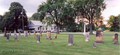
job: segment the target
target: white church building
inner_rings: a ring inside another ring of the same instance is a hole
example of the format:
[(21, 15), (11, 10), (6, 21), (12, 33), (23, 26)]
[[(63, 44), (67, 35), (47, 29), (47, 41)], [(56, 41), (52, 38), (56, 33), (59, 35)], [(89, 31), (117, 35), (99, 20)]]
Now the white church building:
[(38, 32), (40, 31), (40, 27), (41, 27), (41, 31), (44, 32), (48, 31), (46, 30), (51, 30), (51, 32), (56, 32), (57, 31), (57, 27), (56, 24), (51, 24), (51, 26), (47, 26), (47, 23), (45, 23), (45, 24), (39, 21), (32, 20), (28, 22), (28, 25), (29, 29), (32, 29)]

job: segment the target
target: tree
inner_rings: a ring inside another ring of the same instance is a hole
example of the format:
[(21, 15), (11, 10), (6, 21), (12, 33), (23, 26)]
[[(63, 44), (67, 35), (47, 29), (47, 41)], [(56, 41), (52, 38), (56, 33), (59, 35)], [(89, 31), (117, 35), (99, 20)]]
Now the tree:
[[(10, 25), (14, 28), (13, 29), (17, 30), (18, 29), (23, 29), (24, 31), (24, 27), (22, 28), (22, 25), (27, 26), (28, 21), (27, 18), (26, 12), (22, 5), (20, 3), (16, 2), (12, 2), (10, 5), (9, 11), (10, 9), (10, 15), (14, 17), (9, 18), (12, 20), (13, 18), (13, 22), (11, 22), (12, 25)], [(9, 23), (9, 24), (10, 24), (11, 23)]]
[(10, 14), (10, 12), (6, 12), (1, 23), (2, 25), (2, 27), (3, 31), (6, 26), (7, 31), (9, 31), (13, 29), (13, 25), (15, 24), (14, 19), (11, 18), (14, 18), (13, 14)]
[[(9, 8), (10, 12), (6, 12), (5, 15), (3, 15), (3, 18), (2, 18), (1, 25), (3, 26), (1, 28), (3, 31), (6, 26), (7, 31), (13, 31), (13, 30), (22, 29), (22, 26), (24, 24), (25, 26), (27, 26), (28, 21), (27, 21), (27, 16), (26, 16), (26, 13), (25, 10), (23, 9), (23, 6), (19, 3), (18, 2), (13, 2), (11, 3), (10, 8)], [(23, 18), (23, 19), (22, 18)], [(23, 22), (24, 21), (24, 22)], [(24, 29), (24, 28), (23, 28)]]
[(34, 13), (31, 18), (33, 19), (31, 20), (39, 20), (39, 15), (41, 14), (37, 13)]
[(74, 6), (77, 12), (78, 16), (82, 16), (83, 18), (87, 18), (89, 21), (90, 30), (90, 34), (93, 34), (92, 29), (92, 23), (94, 18), (96, 18), (100, 17), (101, 13), (101, 11), (103, 11), (105, 9), (106, 5), (104, 2), (104, 0), (75, 0)]
[(2, 19), (2, 15), (0, 15), (0, 30), (2, 30), (2, 25), (1, 25), (3, 17)]
[(109, 27), (110, 31), (119, 31), (119, 21), (118, 16), (111, 15), (109, 18), (110, 19), (106, 22), (109, 22), (106, 24), (110, 25), (110, 29)]
[(70, 26), (72, 22), (72, 24), (75, 22), (74, 19), (75, 18), (74, 15), (75, 17), (74, 10), (70, 4), (71, 3), (66, 3), (66, 0), (47, 0), (46, 4), (45, 2), (43, 3), (41, 4), (43, 5), (39, 5), (38, 12), (40, 15), (40, 21), (45, 20), (46, 20), (47, 24), (49, 25), (53, 23), (57, 25), (57, 32), (59, 35), (59, 28), (61, 27), (65, 27), (64, 25), (68, 25), (66, 27), (71, 27)]

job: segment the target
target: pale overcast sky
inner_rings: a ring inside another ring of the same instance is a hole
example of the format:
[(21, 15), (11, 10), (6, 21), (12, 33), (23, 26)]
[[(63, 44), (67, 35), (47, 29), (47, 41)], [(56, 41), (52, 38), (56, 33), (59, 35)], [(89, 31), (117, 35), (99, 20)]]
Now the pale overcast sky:
[[(36, 12), (37, 12), (38, 7), (41, 3), (47, 1), (45, 0), (0, 0), (0, 15), (3, 15), (7, 10), (8, 12), (8, 10), (10, 6), (11, 2), (18, 2), (22, 5), (23, 5), (24, 8), (27, 12), (27, 16), (29, 17), (33, 16), (31, 15), (35, 13)], [(104, 20), (110, 19), (109, 18), (110, 15), (115, 15), (116, 17), (119, 13), (120, 15), (120, 0), (105, 0), (106, 5), (107, 4), (106, 8), (102, 13), (102, 15), (105, 19)]]

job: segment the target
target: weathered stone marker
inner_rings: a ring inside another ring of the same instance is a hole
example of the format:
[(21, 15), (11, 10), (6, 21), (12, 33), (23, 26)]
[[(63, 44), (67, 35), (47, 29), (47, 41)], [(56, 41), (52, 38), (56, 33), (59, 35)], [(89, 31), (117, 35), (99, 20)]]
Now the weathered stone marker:
[(55, 39), (57, 39), (57, 35), (55, 33), (54, 38)]
[(103, 43), (103, 32), (101, 28), (99, 28), (96, 32), (95, 42), (98, 43)]
[(21, 37), (21, 32), (19, 32), (19, 37)]
[(119, 44), (118, 41), (118, 35), (117, 32), (114, 36), (114, 43), (112, 44)]
[(89, 42), (89, 34), (87, 32), (85, 35), (86, 39), (85, 37), (85, 42)]
[(14, 37), (16, 43), (17, 41), (17, 37), (16, 30), (14, 30)]
[(9, 41), (9, 34), (7, 34), (7, 41)]
[(6, 34), (6, 26), (4, 29), (4, 37), (8, 36)]
[(40, 35), (37, 35), (37, 43), (40, 43)]
[(9, 36), (11, 36), (11, 32), (10, 30)]
[(31, 35), (30, 31), (29, 34), (30, 35)]
[(47, 35), (46, 38), (47, 40), (51, 40), (51, 31), (47, 31)]
[(96, 48), (96, 42), (93, 43), (93, 48)]
[(25, 30), (24, 33), (24, 35), (27, 39), (28, 37), (28, 31)]
[(35, 30), (34, 32), (34, 34), (33, 38), (35, 38), (36, 34)]
[(73, 34), (69, 34), (68, 41), (68, 46), (72, 46), (73, 44)]

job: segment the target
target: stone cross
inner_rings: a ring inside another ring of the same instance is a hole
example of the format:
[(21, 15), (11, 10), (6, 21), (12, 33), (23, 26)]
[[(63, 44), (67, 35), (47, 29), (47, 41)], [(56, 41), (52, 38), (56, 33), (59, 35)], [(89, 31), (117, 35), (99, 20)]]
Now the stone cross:
[(9, 34), (7, 34), (7, 41), (9, 41)]
[(96, 32), (95, 42), (98, 43), (103, 43), (103, 32), (100, 27)]
[(89, 34), (87, 32), (85, 35), (86, 39), (85, 37), (85, 42), (89, 42)]
[(72, 46), (73, 44), (73, 34), (69, 34), (68, 41), (68, 46)]
[(40, 43), (40, 35), (37, 35), (37, 43)]
[(118, 41), (118, 35), (117, 32), (114, 36), (114, 43), (112, 44), (119, 44)]

